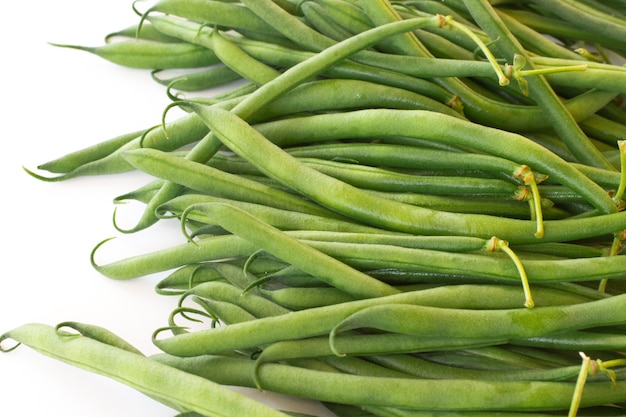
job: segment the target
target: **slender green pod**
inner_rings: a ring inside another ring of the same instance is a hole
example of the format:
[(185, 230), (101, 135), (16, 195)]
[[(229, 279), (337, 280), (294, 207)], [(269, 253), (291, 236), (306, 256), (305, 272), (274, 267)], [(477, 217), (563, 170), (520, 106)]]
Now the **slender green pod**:
[(278, 36), (280, 33), (267, 24), (249, 9), (238, 4), (228, 2), (211, 0), (192, 0), (183, 3), (175, 0), (160, 0), (144, 13), (142, 17), (147, 18), (151, 13), (156, 12), (174, 16), (210, 26), (216, 25), (226, 29), (243, 30), (247, 33), (264, 33), (269, 35)]
[(466, 308), (470, 306), (477, 308), (486, 308), (490, 306), (502, 306), (505, 302), (509, 307), (513, 302), (520, 306), (524, 297), (520, 289), (507, 285), (448, 285), (380, 297), (360, 300), (298, 311), (285, 315), (261, 318), (252, 322), (218, 328), (197, 330), (187, 333), (182, 333), (172, 337), (158, 338), (165, 328), (155, 332), (155, 344), (165, 352), (173, 355), (187, 357), (227, 351), (235, 349), (247, 349), (285, 340), (296, 340), (313, 336), (328, 335), (331, 329), (342, 320), (350, 315), (367, 307), (381, 304), (398, 303), (438, 306), (453, 308)]
[(284, 192), (245, 178), (220, 171), (209, 166), (195, 162), (161, 151), (145, 148), (125, 152), (124, 157), (129, 163), (142, 171), (160, 178), (190, 189), (207, 193), (213, 196), (261, 204), (274, 207), (331, 217), (338, 217), (337, 215), (317, 205), (292, 194)]
[(236, 45), (225, 38), (216, 30), (211, 33), (212, 39), (213, 51), (223, 64), (227, 66), (244, 78), (256, 84), (261, 85), (279, 76), (280, 72), (256, 60), (247, 54)]
[[(553, 127), (572, 152), (581, 162), (606, 169), (615, 169), (612, 165), (590, 141), (575, 120), (570, 112), (566, 109), (561, 101), (545, 78), (540, 75), (524, 78), (523, 84), (527, 86), (529, 95), (544, 111), (547, 117), (552, 121)], [(499, 39), (495, 46), (510, 63), (516, 58), (521, 61), (520, 67), (534, 69), (534, 65), (530, 62), (529, 55), (510, 32), (488, 1), (481, 0), (472, 2), (466, 1), (465, 5), (479, 25), (493, 39)]]
[(219, 60), (212, 51), (193, 44), (178, 42), (179, 43), (135, 40), (124, 40), (93, 47), (74, 45), (52, 44), (54, 46), (79, 50), (88, 52), (113, 63), (127, 67), (141, 69), (173, 69), (196, 68), (217, 64)]
[[(527, 228), (529, 223), (472, 215), (454, 215), (384, 200), (326, 176), (305, 166), (278, 148), (258, 132), (229, 112), (190, 104), (189, 106), (200, 115), (220, 139), (230, 148), (256, 165), (269, 176), (324, 205), (349, 216), (378, 227), (389, 228), (405, 232), (439, 234), (453, 234), (489, 238), (496, 235), (515, 244), (535, 236)], [(452, 118), (450, 122), (428, 123), (433, 129), (434, 136), (438, 136), (446, 140), (459, 138), (460, 134), (474, 141), (476, 147), (485, 146), (489, 142), (483, 139), (488, 132), (498, 135), (512, 135), (507, 147), (500, 147), (495, 140), (490, 150), (494, 154), (515, 159), (520, 157), (514, 144), (518, 139), (525, 144), (519, 153), (525, 158), (533, 158), (533, 153), (539, 159), (524, 161), (570, 186), (588, 197), (592, 191), (596, 205), (601, 200), (601, 207), (608, 212), (616, 212), (615, 204), (606, 192), (559, 158), (546, 152), (537, 145), (537, 152), (532, 152), (533, 146), (527, 143), (527, 139), (504, 132), (494, 131)], [(409, 127), (419, 113), (395, 111), (410, 117), (404, 118), (393, 118), (394, 122), (385, 122), (376, 126), (386, 131), (395, 126)], [(352, 136), (358, 133), (360, 125), (372, 124), (372, 120), (348, 123), (343, 113), (340, 122), (345, 127), (350, 126)], [(357, 112), (362, 116), (367, 115), (374, 119), (386, 114), (385, 110)], [(557, 235), (550, 236), (558, 227), (551, 231), (546, 227), (545, 239), (551, 241)], [(297, 176), (305, 175), (311, 180), (306, 182), (294, 181)], [(438, 118), (444, 116), (426, 111), (422, 116)], [(428, 125), (420, 123), (422, 136), (427, 133), (423, 129)], [(268, 158), (273, 160), (273, 167), (266, 164)], [(615, 230), (623, 229), (616, 224)], [(325, 131), (330, 131), (327, 124)], [(245, 143), (240, 139), (246, 137)]]
[[(598, 200), (603, 200), (609, 212), (615, 211), (615, 203), (609, 203), (610, 198), (604, 190), (584, 176), (568, 163), (539, 145), (520, 135), (490, 128), (465, 121), (457, 120), (447, 121), (447, 117), (430, 112), (408, 111), (377, 109), (334, 114), (318, 115), (302, 118), (292, 118), (281, 125), (271, 124), (261, 127), (257, 125), (257, 130), (274, 142), (279, 143), (282, 137), (297, 136), (306, 130), (311, 135), (315, 135), (316, 140), (394, 136), (413, 137), (473, 148), (492, 155), (529, 166), (534, 171), (546, 175), (553, 180), (568, 186), (583, 196), (593, 189)], [(583, 184), (590, 188), (585, 191), (579, 186)], [(503, 142), (508, 146), (501, 146)]]
[[(569, 382), (522, 381), (496, 381), (459, 379), (447, 380), (415, 379), (361, 376), (315, 370), (281, 364), (266, 364), (258, 370), (258, 381), (265, 390), (361, 407), (372, 405), (394, 407), (407, 411), (408, 415), (427, 416), (449, 416), (452, 411), (462, 415), (487, 415), (491, 411), (501, 415), (516, 416), (515, 412), (533, 412), (561, 410), (568, 410), (576, 384)], [(254, 361), (250, 359), (209, 356), (194, 358), (178, 358), (168, 355), (154, 357), (170, 365), (227, 385), (254, 386)], [(581, 406), (586, 407), (622, 401), (625, 395), (621, 384), (611, 385), (611, 381), (591, 381), (586, 384), (583, 392)]]
[(156, 70), (151, 72), (152, 79), (162, 85), (166, 86), (170, 89), (175, 89), (181, 91), (199, 91), (217, 87), (240, 80), (242, 76), (223, 64), (215, 64), (206, 69), (201, 71), (189, 72), (185, 74), (172, 77), (163, 76), (162, 70)]
[[(441, 25), (441, 17), (424, 19), (416, 19), (373, 29), (332, 47), (320, 53), (316, 57), (286, 71), (279, 77), (261, 86), (255, 92), (239, 103), (231, 111), (244, 119), (248, 119), (266, 105), (308, 79), (322, 72), (336, 62), (346, 58), (386, 37), (419, 27)], [(160, 204), (181, 193), (180, 185), (168, 182), (155, 196), (136, 225), (136, 226), (125, 232), (132, 232), (148, 227), (158, 221), (153, 212)], [(186, 158), (192, 161), (207, 161), (223, 146), (211, 131), (187, 154)]]
[[(26, 324), (2, 335), (0, 341), (12, 340), (29, 347), (43, 354), (80, 368), (111, 378), (129, 386), (179, 411), (194, 411), (203, 415), (230, 417), (246, 415), (273, 417), (285, 417), (285, 414), (248, 397), (203, 378), (176, 369), (132, 351), (93, 338), (86, 334), (69, 333), (63, 329), (69, 324), (56, 328), (41, 324)], [(79, 326), (78, 329), (83, 331), (91, 326)]]
[(397, 293), (396, 289), (350, 267), (285, 234), (272, 226), (259, 220), (242, 210), (230, 205), (219, 203), (211, 203), (204, 206), (205, 212), (223, 227), (233, 233), (255, 244), (261, 249), (294, 266), (304, 272), (312, 275), (325, 282), (358, 298), (377, 297)]
[(541, 3), (541, 7), (556, 14), (562, 19), (578, 27), (584, 27), (586, 31), (594, 33), (602, 38), (611, 40), (615, 42), (622, 42), (626, 36), (626, 19), (605, 12), (592, 7), (587, 6), (579, 1), (566, 0), (562, 1), (549, 1)]
[(246, 211), (260, 220), (282, 230), (304, 230), (329, 231), (358, 233), (389, 234), (389, 232), (348, 221), (311, 214), (299, 211), (281, 209), (267, 205), (222, 198), (203, 194), (185, 194), (175, 198), (157, 208), (157, 216), (164, 217), (166, 212), (181, 218), (184, 214), (185, 219), (207, 224), (215, 224), (210, 214), (212, 203), (223, 203), (231, 205)]
[(94, 145), (66, 154), (61, 157), (44, 163), (37, 166), (38, 169), (47, 171), (51, 173), (62, 174), (68, 173), (83, 165), (107, 156), (134, 139), (141, 137), (145, 130), (140, 130), (127, 133), (114, 138), (109, 139)]
[[(427, 337), (449, 337), (453, 339), (465, 338), (472, 339), (497, 339), (501, 340), (522, 339), (591, 328), (623, 324), (625, 317), (617, 312), (625, 302), (625, 294), (598, 300), (571, 305), (538, 307), (534, 309), (475, 310), (465, 309), (451, 309), (403, 304), (390, 304), (374, 306), (360, 310), (347, 318), (333, 329), (330, 335), (331, 339), (341, 332), (364, 327), (378, 329), (383, 331)], [(475, 325), (467, 326), (468, 322)]]

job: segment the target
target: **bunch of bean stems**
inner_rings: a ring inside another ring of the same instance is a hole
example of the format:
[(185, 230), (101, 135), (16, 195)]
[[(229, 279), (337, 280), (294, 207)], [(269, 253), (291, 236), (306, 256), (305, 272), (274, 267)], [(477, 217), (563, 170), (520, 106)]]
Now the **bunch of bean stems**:
[[(144, 214), (130, 230), (113, 225), (122, 234), (138, 233), (160, 221), (177, 220), (188, 242), (100, 265), (96, 258), (109, 239), (95, 245), (91, 260), (94, 268), (112, 279), (131, 279), (166, 272), (155, 291), (180, 300), (162, 329), (150, 329), (160, 354), (147, 357), (105, 328), (83, 323), (26, 324), (1, 336), (3, 352), (22, 344), (61, 360), (114, 378), (189, 416), (282, 416), (291, 414), (257, 403), (222, 386), (246, 386), (320, 401), (338, 416), (625, 416), (626, 389), (623, 379), (626, 363), (626, 257), (620, 254), (626, 235), (626, 113), (623, 102), (626, 91), (626, 13), (623, 0), (502, 1), (272, 0), (160, 0), (150, 5), (134, 4), (138, 25), (111, 32), (102, 46), (58, 45), (86, 51), (119, 65), (147, 70), (173, 102), (151, 126), (63, 155), (26, 172), (43, 181), (65, 181), (78, 177), (140, 170), (154, 177), (152, 182), (114, 197), (116, 203), (133, 200), (146, 204)], [(184, 113), (172, 120), (174, 106)]]

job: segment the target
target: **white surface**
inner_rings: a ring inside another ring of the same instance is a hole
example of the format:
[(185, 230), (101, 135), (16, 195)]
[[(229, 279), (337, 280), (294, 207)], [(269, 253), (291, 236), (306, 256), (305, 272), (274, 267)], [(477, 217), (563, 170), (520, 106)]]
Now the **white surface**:
[[(109, 280), (94, 271), (89, 262), (89, 254), (95, 244), (105, 238), (119, 236), (110, 246), (122, 254), (133, 254), (154, 249), (152, 245), (183, 238), (176, 226), (154, 229), (135, 237), (120, 236), (112, 227), (113, 197), (147, 183), (148, 177), (136, 174), (85, 178), (59, 183), (44, 183), (27, 176), (21, 166), (35, 169), (36, 165), (88, 145), (158, 123), (163, 108), (168, 102), (163, 89), (150, 79), (148, 72), (122, 68), (87, 53), (50, 46), (47, 42), (99, 45), (107, 33), (137, 22), (129, 0), (89, 1), (67, 0), (47, 1), (37, 0), (28, 2), (12, 1), (6, 3), (0, 28), (3, 62), (0, 66), (2, 101), (0, 166), (2, 182), (2, 254), (3, 270), (0, 287), (0, 333), (29, 322), (42, 322), (52, 325), (68, 320), (96, 324), (110, 329), (146, 353), (157, 352), (150, 340), (151, 331), (167, 324), (167, 316), (177, 300), (154, 294), (153, 287), (159, 275), (125, 282)], [(0, 393), (3, 415), (15, 416), (52, 415), (99, 417), (174, 416), (175, 412), (118, 383), (45, 357), (24, 346), (10, 353), (0, 355)], [(122, 211), (130, 225), (135, 214), (129, 206)], [(290, 404), (303, 412), (308, 406)]]

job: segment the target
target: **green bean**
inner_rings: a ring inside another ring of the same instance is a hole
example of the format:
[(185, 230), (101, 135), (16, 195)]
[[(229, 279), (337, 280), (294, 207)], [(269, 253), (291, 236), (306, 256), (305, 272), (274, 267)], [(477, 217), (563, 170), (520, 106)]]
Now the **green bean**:
[[(552, 88), (542, 76), (527, 77), (524, 82), (528, 87), (528, 94), (544, 111), (547, 118), (552, 121), (553, 127), (575, 156), (581, 161), (587, 164), (613, 170), (613, 167), (599, 151), (590, 143), (588, 138), (580, 128), (572, 115), (564, 106)], [(528, 68), (533, 69), (534, 67), (527, 54), (516, 38), (512, 35), (490, 4), (482, 2), (466, 3), (467, 8), (484, 31), (493, 39), (500, 39), (495, 45), (501, 53), (509, 62), (513, 62), (514, 56), (520, 57)]]
[[(373, 405), (380, 406), (398, 407), (409, 412), (423, 410), (438, 412), (455, 411), (483, 415), (484, 410), (500, 411), (508, 415), (515, 411), (536, 412), (543, 410), (568, 409), (574, 388), (574, 383), (526, 381), (442, 380), (372, 377), (311, 370), (279, 364), (266, 364), (259, 369), (258, 375), (261, 386), (267, 390), (337, 403), (357, 405), (361, 407)], [(195, 358), (178, 358), (166, 355), (159, 355), (154, 359), (226, 385), (254, 386), (252, 372), (255, 363), (249, 359), (206, 356)], [(582, 407), (622, 401), (624, 394), (619, 387), (609, 388), (610, 382), (587, 382), (583, 394)]]
[(518, 190), (518, 186), (510, 181), (486, 178), (474, 178), (470, 176), (416, 175), (400, 173), (376, 167), (370, 167), (354, 164), (305, 158), (297, 158), (301, 163), (331, 177), (335, 178), (359, 188), (391, 192), (412, 192), (426, 194), (462, 195), (475, 196), (489, 195), (496, 196), (514, 196)]
[[(454, 100), (454, 94), (448, 92), (444, 89), (425, 79), (407, 76), (405, 74), (365, 65), (350, 61), (344, 61), (338, 63), (334, 66), (325, 70), (324, 74), (330, 77), (339, 78), (358, 79), (401, 88), (421, 94), (444, 103), (448, 103), (459, 110), (459, 105)], [(242, 48), (252, 55), (266, 63), (286, 67), (291, 67), (313, 56), (310, 52), (291, 50), (274, 46), (255, 43), (248, 40), (241, 40), (239, 43)]]
[(626, 134), (624, 131), (624, 125), (607, 119), (597, 115), (591, 116), (581, 123), (581, 128), (591, 137), (593, 137), (611, 145), (616, 145), (618, 141), (626, 140)]
[(578, 25), (571, 25), (558, 18), (548, 15), (543, 15), (540, 13), (530, 12), (526, 10), (506, 9), (506, 13), (513, 17), (525, 25), (541, 33), (559, 38), (587, 41), (608, 47), (623, 55), (626, 51), (621, 41), (616, 42), (607, 37), (597, 34), (596, 32), (585, 30), (585, 28)]
[[(361, 270), (396, 267), (404, 270), (431, 273), (437, 273), (460, 277), (509, 281), (519, 281), (519, 273), (510, 259), (496, 256), (485, 256), (476, 254), (432, 251), (416, 248), (404, 248), (382, 244), (354, 244), (338, 242), (306, 241), (309, 245), (352, 266)], [(553, 260), (528, 259), (523, 261), (524, 267), (531, 283), (568, 281), (569, 282), (592, 281), (606, 277), (623, 278), (623, 270), (626, 258), (620, 257), (599, 257), (597, 258), (581, 258)]]
[(285, 149), (288, 153), (297, 157), (308, 157), (326, 159), (353, 160), (362, 165), (380, 166), (397, 168), (432, 169), (440, 170), (445, 168), (453, 170), (466, 170), (471, 171), (476, 170), (512, 174), (521, 167), (517, 164), (506, 159), (478, 153), (459, 153), (413, 147), (401, 145), (395, 145), (379, 143), (331, 143), (327, 144), (317, 145)]
[(223, 280), (222, 276), (216, 268), (212, 268), (213, 263), (196, 263), (192, 264), (188, 264), (174, 271), (156, 284), (155, 290), (158, 294), (165, 295), (180, 295), (197, 285), (204, 282), (216, 280)]
[[(529, 140), (508, 132), (502, 132), (460, 121), (433, 122), (433, 133), (429, 134), (431, 117), (437, 119), (444, 116), (423, 112), (387, 111), (381, 108), (375, 111), (358, 111), (339, 114), (328, 114), (288, 120), (281, 124), (271, 124), (261, 127), (257, 126), (258, 130), (274, 142), (279, 142), (282, 137), (286, 136), (289, 128), (289, 136), (298, 136), (308, 132), (308, 136), (315, 135), (315, 141), (345, 138), (394, 136), (416, 137), (435, 141), (455, 144), (477, 149), (505, 159), (530, 166), (535, 171), (548, 175), (551, 179), (561, 182), (575, 190), (577, 186), (570, 180), (581, 175), (577, 172), (573, 172), (571, 166), (548, 152), (543, 147), (532, 144)], [(484, 139), (487, 135), (502, 136), (501, 140), (507, 141), (507, 147), (501, 147), (495, 139), (493, 144)], [(467, 135), (474, 134), (478, 140), (468, 141), (461, 131), (467, 129)], [(446, 133), (435, 132), (438, 124), (447, 126)], [(606, 192), (598, 190), (601, 199), (607, 200)], [(539, 159), (548, 158), (552, 160), (549, 165)], [(347, 124), (351, 126), (350, 131), (340, 128)], [(422, 116), (427, 123), (418, 120), (415, 116)], [(524, 150), (515, 148), (517, 140)], [(325, 126), (326, 130), (320, 131), (316, 126)], [(473, 126), (477, 129), (473, 133), (469, 133)], [(589, 179), (582, 179), (587, 184)], [(596, 185), (589, 185), (597, 190)], [(567, 179), (563, 174), (567, 171)]]
[(299, 8), (303, 14), (308, 23), (319, 32), (332, 39), (338, 41), (344, 40), (353, 35), (350, 31), (335, 22), (328, 14), (326, 8), (319, 4), (309, 1), (304, 1), (299, 4)]
[(218, 58), (226, 65), (234, 71), (238, 73), (244, 78), (254, 83), (261, 85), (277, 77), (280, 73), (276, 70), (252, 58), (237, 46), (222, 36), (216, 30), (211, 33), (212, 39), (213, 49)]
[(198, 91), (219, 86), (235, 81), (240, 80), (241, 76), (228, 67), (222, 64), (216, 64), (202, 71), (188, 73), (169, 78), (159, 77), (161, 70), (156, 70), (151, 73), (152, 79), (160, 84), (183, 91)]
[(263, 296), (290, 310), (301, 310), (331, 305), (355, 300), (354, 298), (341, 291), (331, 287), (314, 287), (300, 288), (289, 287), (280, 289), (266, 289), (260, 288), (259, 291)]
[(136, 353), (92, 338), (86, 335), (79, 335), (41, 324), (27, 324), (3, 334), (0, 340), (12, 339), (41, 353), (67, 363), (116, 380), (144, 393), (168, 406), (180, 411), (189, 410), (197, 412), (203, 415), (230, 416), (246, 415), (283, 417), (285, 414), (249, 398), (210, 381), (176, 369)]
[[(327, 112), (333, 110), (348, 110), (372, 107), (376, 108), (380, 107), (404, 109), (417, 109), (430, 110), (458, 117), (464, 117), (457, 111), (452, 109), (448, 106), (413, 92), (398, 88), (360, 80), (340, 79), (324, 79), (304, 83), (294, 88), (266, 106), (250, 118), (251, 123), (258, 123), (283, 116), (313, 112)], [(205, 104), (202, 100), (193, 100), (198, 103)], [(309, 100), (314, 96), (316, 100)]]
[(168, 36), (160, 32), (148, 23), (143, 22), (141, 26), (137, 24), (109, 33), (104, 38), (105, 42), (108, 43), (115, 41), (115, 38), (139, 39), (151, 41), (164, 42), (170, 42), (175, 43), (180, 42), (177, 38)]
[[(186, 301), (187, 297), (199, 298), (210, 303), (214, 301), (222, 302), (236, 305), (249, 313), (255, 318), (276, 316), (289, 313), (291, 310), (287, 309), (272, 301), (248, 291), (244, 292), (230, 284), (216, 281), (210, 281), (195, 286), (180, 298), (180, 306)], [(238, 268), (237, 273), (244, 274), (244, 270)]]
[(148, 183), (133, 190), (124, 193), (117, 196), (113, 199), (113, 204), (121, 204), (129, 200), (134, 200), (139, 202), (146, 203), (151, 200), (154, 195), (162, 185), (164, 181), (162, 180), (156, 180)]
[(308, 1), (304, 2), (304, 4), (316, 4), (320, 6), (334, 23), (344, 28), (353, 35), (371, 28), (371, 21), (363, 12), (361, 8), (358, 8), (358, 3), (340, 0), (323, 0), (314, 2)]
[(223, 269), (223, 264), (232, 264), (238, 267), (246, 267), (246, 271), (252, 274), (266, 276), (283, 270), (287, 266), (282, 262), (266, 258), (261, 258), (252, 263), (248, 263), (246, 259), (235, 259), (227, 261), (215, 262), (195, 263), (186, 265), (174, 271), (157, 283), (155, 288), (158, 293), (166, 295), (181, 295), (198, 285), (208, 281), (219, 280), (224, 280)]
[(247, 179), (220, 171), (209, 166), (201, 164), (157, 150), (145, 148), (124, 152), (124, 158), (131, 164), (146, 173), (194, 190), (205, 192), (214, 196), (262, 204), (272, 207), (287, 209), (330, 217), (339, 217), (325, 209), (291, 194), (283, 192)]
[[(520, 189), (520, 194), (515, 196), (515, 200), (497, 200), (486, 198), (456, 197), (452, 196), (426, 195), (416, 194), (380, 192), (372, 191), (371, 193), (396, 202), (427, 208), (438, 211), (444, 211), (456, 213), (469, 213), (489, 215), (507, 217), (519, 219), (532, 219), (532, 212), (527, 203), (520, 202), (527, 199), (523, 196), (528, 193), (525, 189)], [(542, 214), (544, 219), (549, 220), (564, 219), (572, 214), (560, 208), (552, 207), (546, 199), (542, 197)], [(587, 205), (586, 210), (590, 209)]]
[[(478, 370), (471, 368), (469, 369), (462, 366), (453, 366), (449, 364), (442, 364), (428, 359), (424, 359), (417, 355), (381, 355), (367, 358), (371, 360), (376, 363), (390, 367), (399, 371), (403, 371), (420, 378), (447, 379), (476, 379), (501, 380), (569, 380), (575, 379), (580, 369), (580, 365), (574, 365), (562, 367), (557, 367), (545, 369), (513, 370), (502, 371), (502, 369), (488, 370)], [(465, 363), (474, 365), (466, 359)]]
[(259, 319), (252, 323), (242, 323), (236, 326), (229, 326), (207, 330), (200, 330), (163, 339), (158, 338), (159, 332), (155, 332), (155, 344), (169, 354), (188, 357), (241, 348), (249, 348), (285, 340), (295, 340), (327, 334), (337, 323), (355, 312), (374, 305), (396, 303), (403, 303), (461, 308), (472, 306), (476, 308), (488, 308), (488, 306), (519, 305), (523, 302), (523, 295), (520, 290), (509, 285), (485, 285), (449, 285), (370, 299), (366, 299), (334, 305), (298, 311), (285, 315)]
[(48, 171), (52, 173), (67, 173), (72, 171), (85, 164), (107, 156), (129, 142), (141, 136), (146, 130), (140, 130), (127, 133), (119, 136), (79, 150), (67, 154), (61, 157), (39, 165), (38, 169)]
[(144, 18), (151, 13), (156, 12), (177, 16), (181, 18), (199, 22), (206, 25), (218, 25), (225, 28), (237, 30), (245, 30), (249, 33), (255, 32), (273, 35), (278, 35), (278, 32), (261, 20), (253, 13), (249, 9), (238, 4), (233, 4), (220, 1), (208, 0), (193, 0), (183, 3), (173, 0), (160, 0), (144, 14)]
[[(519, 239), (529, 238), (530, 232), (525, 228), (526, 222), (518, 223), (511, 220), (488, 219), (478, 216), (452, 215), (384, 200), (351, 187), (308, 168), (277, 148), (263, 136), (229, 112), (198, 106), (191, 104), (192, 108), (198, 113), (227, 146), (248, 160), (254, 160), (258, 166), (283, 183), (329, 207), (379, 227), (390, 227), (404, 232), (412, 230), (419, 234), (429, 230), (431, 234), (442, 234), (473, 235), (486, 238), (497, 235), (513, 243), (521, 243)], [(547, 154), (543, 148), (537, 148), (537, 157), (554, 160), (549, 167), (544, 161), (524, 161), (576, 189), (582, 194), (589, 195), (590, 188), (595, 190), (599, 188), (563, 161), (553, 155)], [(388, 111), (376, 109), (376, 112), (353, 112), (372, 117), (358, 123), (348, 123), (344, 114), (340, 115), (342, 125), (351, 125), (351, 135), (358, 135), (359, 123), (369, 126)], [(411, 114), (410, 118), (393, 118), (395, 122), (378, 124), (376, 128), (385, 128), (382, 134), (389, 133), (389, 129), (398, 126), (407, 127), (414, 123), (417, 112), (394, 111), (394, 115)], [(493, 153), (499, 156), (517, 158), (514, 142), (516, 136), (512, 135), (507, 149), (498, 146)], [(438, 136), (449, 136), (454, 131), (452, 127), (454, 119), (447, 123), (431, 123)], [(598, 198), (606, 202), (606, 210), (615, 212), (615, 204), (601, 188), (596, 193)], [(422, 219), (430, 219), (432, 223), (423, 221), (419, 226), (407, 219), (419, 212)], [(532, 144), (528, 143), (521, 152), (526, 159), (533, 157)], [(480, 144), (476, 141), (476, 146), (487, 146), (483, 136), (488, 132), (481, 126), (476, 138), (481, 137)], [(293, 178), (306, 174), (310, 181), (294, 183)], [(279, 170), (263, 165), (267, 158), (272, 159)], [(436, 119), (443, 116), (425, 111), (424, 117)], [(420, 135), (424, 137), (426, 124), (420, 123), (421, 128)], [(471, 130), (476, 126), (469, 124), (457, 126)], [(545, 240), (553, 240), (556, 236), (550, 237), (546, 230)], [(480, 228), (496, 228), (486, 233)], [(236, 138), (246, 137), (246, 144)], [(444, 125), (446, 133), (438, 132)], [(505, 132), (497, 132), (498, 135), (509, 135)], [(588, 189), (579, 187), (583, 182)], [(326, 123), (324, 131), (330, 131)], [(435, 221), (434, 215), (442, 217)], [(572, 177), (563, 177), (566, 172)], [(554, 171), (559, 166), (561, 171)], [(263, 161), (258, 160), (261, 154)], [(311, 116), (306, 119), (316, 118)]]
[(54, 46), (75, 49), (91, 53), (116, 64), (139, 69), (164, 69), (197, 68), (215, 64), (219, 61), (213, 52), (199, 46), (186, 43), (178, 43), (135, 40), (125, 40), (94, 47), (74, 45), (51, 44)]
[[(209, 130), (195, 114), (189, 114), (167, 124), (165, 128), (161, 127), (144, 130), (140, 136), (133, 138), (118, 148), (110, 147), (107, 141), (86, 148), (77, 152), (82, 156), (76, 163), (71, 162), (73, 169), (61, 175), (53, 177), (46, 177), (33, 173), (35, 177), (45, 181), (60, 181), (87, 175), (98, 175), (125, 172), (135, 169), (121, 156), (126, 150), (137, 149), (143, 147), (159, 149), (165, 151), (171, 151), (179, 148), (202, 137)], [(66, 164), (66, 159), (72, 160), (74, 156), (70, 154), (57, 159), (52, 165)], [(47, 163), (40, 166), (47, 168)]]
[[(366, 308), (354, 313), (334, 328), (330, 335), (331, 339), (340, 332), (365, 327), (391, 332), (424, 336), (477, 339), (523, 339), (588, 328), (624, 324), (624, 318), (617, 311), (624, 302), (624, 296), (620, 295), (599, 300), (575, 305), (537, 307), (531, 311), (527, 309), (483, 310), (451, 309), (400, 304), (379, 305)], [(469, 328), (463, 320), (467, 320), (475, 324)], [(412, 317), (412, 320), (401, 320), (400, 317)]]
[(586, 351), (621, 351), (626, 345), (626, 340), (622, 333), (616, 333), (622, 329), (615, 329), (611, 334), (609, 329), (601, 332), (591, 331), (575, 331), (565, 332), (558, 334), (527, 338), (522, 340), (512, 340), (510, 343), (523, 346), (530, 346), (539, 348), (548, 346), (553, 349), (580, 351), (584, 349)]
[(569, 0), (565, 0), (560, 2), (549, 1), (541, 4), (543, 8), (557, 14), (560, 18), (581, 27), (602, 37), (617, 42), (622, 42), (626, 35), (626, 20), (617, 16), (612, 15), (591, 7), (588, 7), (583, 4)]
[(302, 270), (335, 287), (357, 297), (375, 297), (397, 293), (397, 290), (370, 277), (306, 245), (271, 226), (258, 220), (244, 211), (223, 203), (212, 203), (205, 206), (211, 217), (227, 230), (252, 242), (262, 249)]
[(495, 9), (498, 15), (524, 47), (527, 51), (540, 55), (578, 60), (584, 60), (580, 55), (548, 39), (543, 35), (537, 32), (508, 15), (505, 10)]
[[(226, 203), (244, 210), (263, 221), (281, 230), (308, 230), (365, 233), (390, 233), (382, 230), (357, 224), (343, 220), (295, 211), (276, 208), (272, 206), (216, 197), (208, 195), (194, 194), (186, 194), (175, 198), (157, 208), (157, 215), (162, 218), (165, 212), (169, 212), (178, 217), (184, 216), (187, 220), (191, 219), (195, 221), (207, 224), (215, 224), (210, 215), (211, 209), (211, 203)], [(206, 208), (207, 214), (203, 213)]]

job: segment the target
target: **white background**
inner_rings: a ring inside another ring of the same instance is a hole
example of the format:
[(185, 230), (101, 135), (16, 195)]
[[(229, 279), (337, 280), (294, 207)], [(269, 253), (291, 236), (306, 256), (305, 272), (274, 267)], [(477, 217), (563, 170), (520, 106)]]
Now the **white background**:
[[(99, 275), (89, 264), (89, 255), (95, 244), (108, 237), (118, 236), (102, 253), (111, 257), (135, 254), (184, 240), (177, 227), (166, 225), (132, 237), (120, 235), (112, 226), (113, 198), (148, 182), (148, 177), (135, 173), (103, 177), (92, 177), (57, 183), (43, 183), (27, 175), (21, 166), (33, 169), (39, 164), (78, 149), (124, 133), (148, 127), (159, 122), (162, 110), (168, 101), (163, 88), (151, 80), (148, 71), (126, 69), (84, 52), (53, 47), (48, 42), (98, 46), (106, 34), (138, 22), (129, 0), (89, 1), (66, 0), (9, 1), (4, 6), (0, 40), (2, 44), (0, 130), (1, 232), (0, 333), (29, 322), (40, 322), (53, 325), (63, 321), (78, 321), (100, 325), (118, 334), (147, 354), (158, 352), (149, 339), (153, 330), (167, 324), (167, 316), (177, 300), (155, 294), (153, 287), (161, 276), (152, 276), (129, 281), (115, 281)], [(0, 355), (0, 395), (3, 415), (14, 416), (53, 415), (100, 417), (172, 416), (177, 413), (116, 382), (45, 357), (24, 346), (10, 353)], [(289, 402), (279, 399), (277, 405), (317, 414), (314, 405)], [(130, 226), (139, 213), (131, 207), (121, 207), (122, 226)]]

